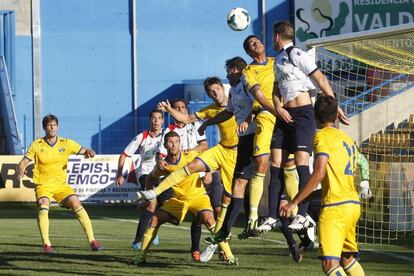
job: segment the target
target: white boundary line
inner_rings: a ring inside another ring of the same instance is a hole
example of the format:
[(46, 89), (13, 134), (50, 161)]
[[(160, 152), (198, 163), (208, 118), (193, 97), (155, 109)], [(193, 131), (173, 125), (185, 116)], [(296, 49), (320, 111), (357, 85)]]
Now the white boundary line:
[(392, 257), (396, 259), (400, 259), (400, 260), (413, 262), (414, 260), (414, 258), (406, 256), (393, 253), (381, 251), (379, 251), (372, 249), (364, 249), (359, 251), (366, 252), (370, 252), (374, 253), (388, 257)]

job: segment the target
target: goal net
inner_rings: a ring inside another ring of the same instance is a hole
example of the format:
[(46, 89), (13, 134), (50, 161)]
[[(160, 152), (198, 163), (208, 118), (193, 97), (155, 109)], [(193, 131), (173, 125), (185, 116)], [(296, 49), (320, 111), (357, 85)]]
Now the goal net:
[[(407, 24), (376, 30), (309, 40), (307, 45), (315, 56), (318, 66), (327, 76), (339, 100), (341, 106), (351, 120), (350, 127), (340, 126), (344, 130), (354, 139), (360, 151), (369, 160), (370, 170), (370, 186), (374, 196), (368, 200), (362, 200), (362, 211), (358, 229), (358, 238), (360, 242), (388, 244), (398, 240), (402, 241), (414, 232), (414, 57), (414, 24)], [(357, 172), (356, 183), (360, 183), (360, 176)]]

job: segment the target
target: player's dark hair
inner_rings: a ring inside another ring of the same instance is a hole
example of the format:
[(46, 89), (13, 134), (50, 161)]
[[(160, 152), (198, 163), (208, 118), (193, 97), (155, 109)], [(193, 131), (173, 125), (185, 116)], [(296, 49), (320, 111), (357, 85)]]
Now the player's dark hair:
[(250, 53), (249, 46), (249, 40), (253, 38), (256, 38), (260, 40), (260, 38), (258, 36), (254, 35), (250, 35), (247, 37), (246, 38), (243, 43), (243, 47), (246, 53), (248, 54)]
[(171, 131), (167, 133), (164, 137), (164, 144), (166, 143), (168, 138), (173, 137), (178, 137), (180, 140), (180, 137), (178, 133), (174, 131)]
[(184, 103), (186, 108), (188, 109), (188, 104), (186, 100), (182, 98), (176, 98), (172, 100), (171, 99), (170, 105), (174, 108), (176, 103), (178, 102), (182, 102)]
[(244, 70), (247, 65), (246, 61), (242, 58), (238, 56), (237, 56), (230, 59), (226, 60), (225, 66), (231, 68), (237, 68), (241, 73)]
[(52, 114), (47, 114), (49, 115), (44, 116), (42, 120), (42, 124), (43, 128), (46, 128), (47, 124), (51, 121), (55, 121), (57, 125), (59, 125), (58, 118), (56, 116)]
[(204, 80), (204, 83), (203, 81), (205, 91), (208, 93), (208, 89), (214, 84), (218, 84), (224, 87), (221, 81), (221, 79), (215, 76), (211, 77), (209, 77)]
[(275, 22), (273, 26), (273, 33), (275, 34), (279, 34), (282, 39), (287, 40), (294, 40), (295, 34), (295, 32), (294, 25), (287, 21), (282, 21), (280, 22)]
[(314, 108), (315, 108), (315, 116), (317, 120), (320, 124), (322, 124), (330, 122), (335, 122), (335, 121), (337, 117), (338, 105), (338, 100), (331, 96), (321, 95), (319, 95), (316, 100)]
[(154, 110), (150, 111), (149, 116), (150, 119), (154, 113), (160, 113), (162, 117), (163, 118), (164, 118), (164, 114), (161, 110), (157, 109), (152, 109)]

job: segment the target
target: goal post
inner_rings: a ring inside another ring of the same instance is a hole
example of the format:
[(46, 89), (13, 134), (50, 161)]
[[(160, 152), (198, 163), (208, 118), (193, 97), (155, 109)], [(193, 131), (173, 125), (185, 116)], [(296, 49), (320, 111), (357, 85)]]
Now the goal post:
[[(388, 244), (414, 232), (414, 57), (414, 23), (380, 29), (308, 40), (306, 44), (314, 56), (319, 67), (326, 75), (339, 101), (341, 107), (347, 114), (351, 122), (350, 126), (339, 126), (355, 140), (359, 150), (368, 158), (370, 165), (370, 185), (374, 196), (368, 200), (362, 200), (362, 211), (358, 229), (358, 240), (362, 242)], [(357, 174), (356, 183), (360, 181), (359, 174)]]

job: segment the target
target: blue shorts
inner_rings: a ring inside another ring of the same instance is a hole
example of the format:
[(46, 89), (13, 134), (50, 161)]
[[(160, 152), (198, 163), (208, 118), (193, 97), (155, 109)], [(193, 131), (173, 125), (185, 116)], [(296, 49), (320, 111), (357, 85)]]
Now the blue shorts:
[(212, 180), (211, 184), (207, 185), (205, 185), (205, 188), (210, 199), (211, 204), (213, 208), (221, 207), (221, 203), (223, 191), (223, 185), (222, 187), (220, 176), (218, 171), (212, 173)]
[(234, 172), (234, 178), (239, 178), (247, 180), (251, 180), (254, 163), (252, 159), (252, 154), (254, 139), (254, 134), (249, 134), (251, 135), (247, 135), (239, 137), (239, 140), (237, 148), (237, 155), (236, 164)]
[(304, 106), (293, 108), (286, 108), (294, 122), (290, 123), (287, 123), (280, 119), (278, 119), (274, 129), (271, 144), (271, 149), (281, 149), (293, 153), (297, 151), (305, 151), (309, 153), (313, 152), (313, 139), (316, 129), (316, 123), (313, 105)]

